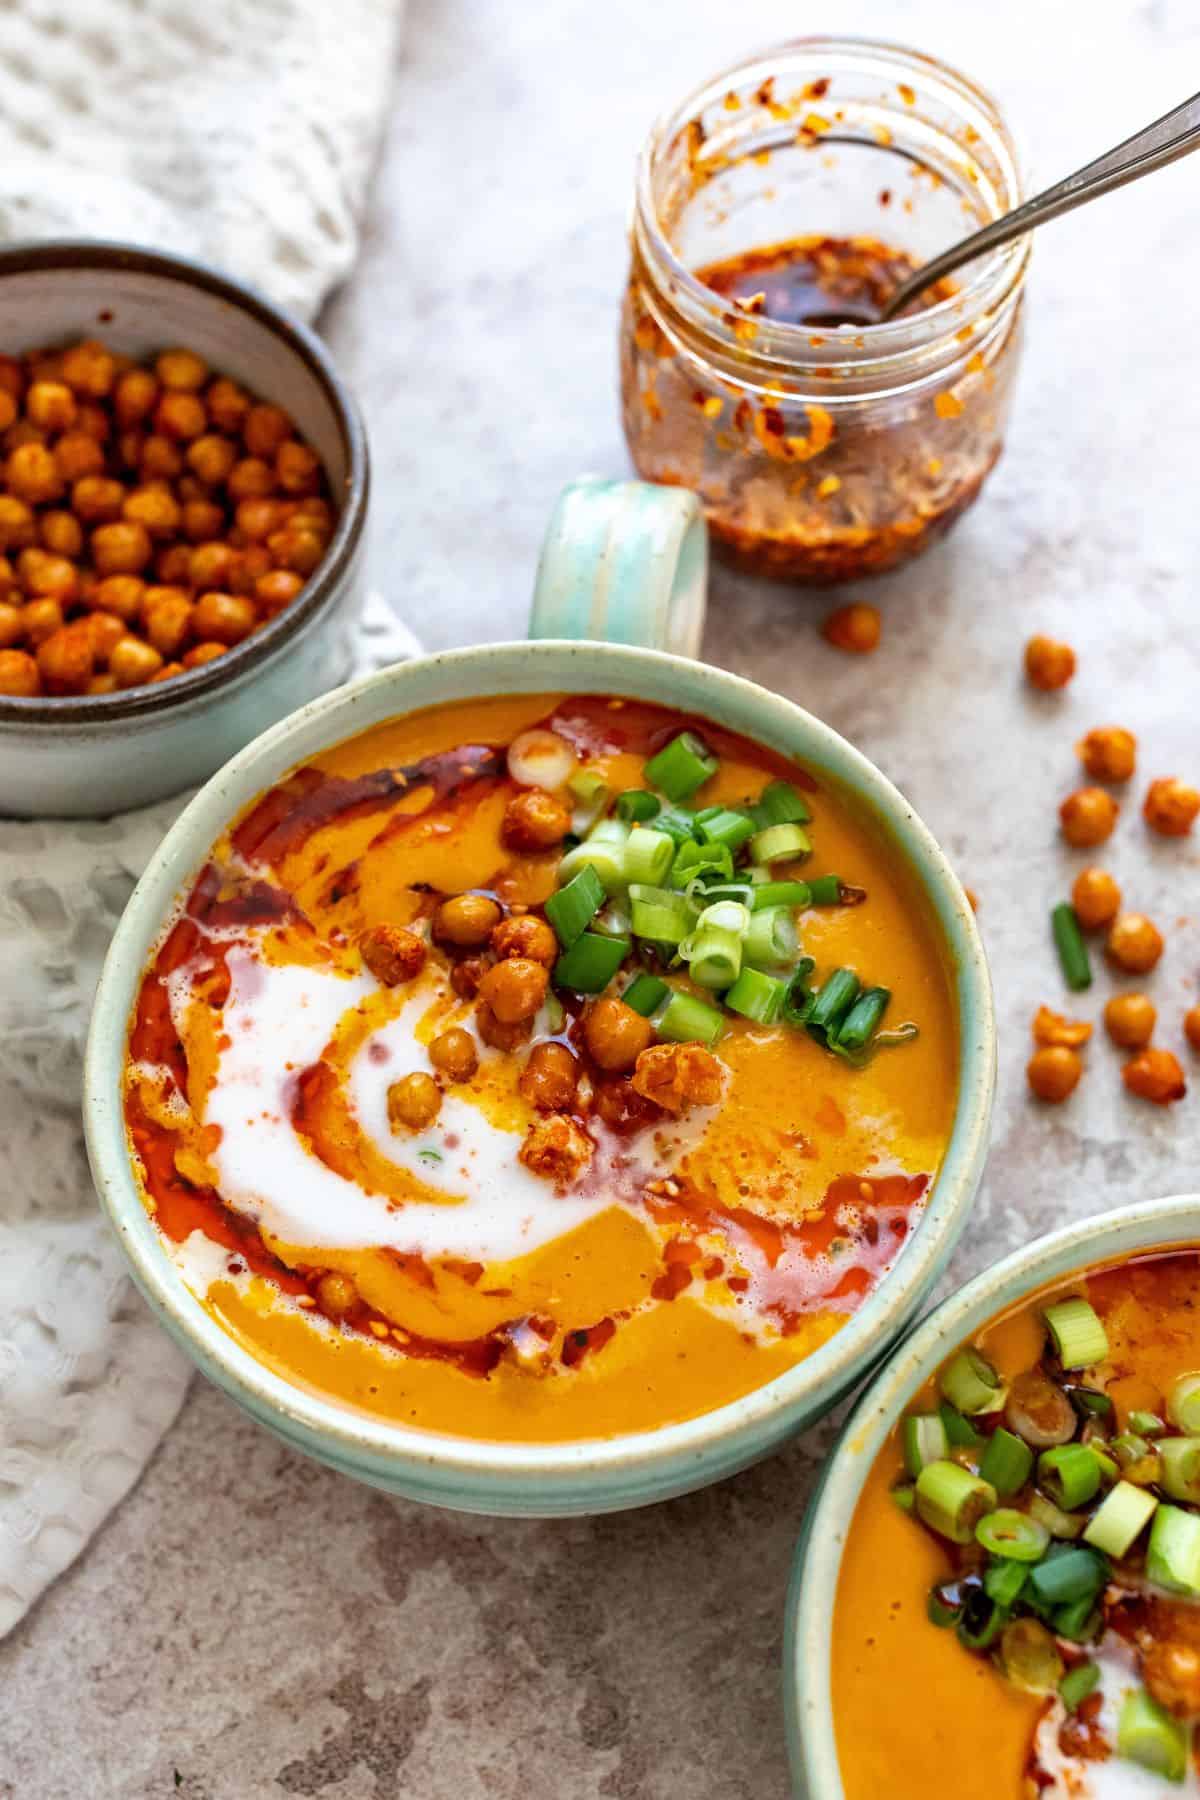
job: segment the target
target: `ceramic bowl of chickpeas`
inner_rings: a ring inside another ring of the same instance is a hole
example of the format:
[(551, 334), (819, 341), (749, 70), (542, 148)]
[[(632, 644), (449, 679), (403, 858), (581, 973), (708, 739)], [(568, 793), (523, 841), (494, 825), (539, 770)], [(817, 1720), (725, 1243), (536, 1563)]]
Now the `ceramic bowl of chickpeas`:
[(89, 242), (11, 247), (0, 252), (0, 813), (22, 816), (100, 815), (149, 802), (202, 781), (255, 735), (346, 676), (363, 592), (363, 537), (369, 482), (367, 446), (357, 409), (318, 338), (262, 297), (214, 271), (162, 253)]

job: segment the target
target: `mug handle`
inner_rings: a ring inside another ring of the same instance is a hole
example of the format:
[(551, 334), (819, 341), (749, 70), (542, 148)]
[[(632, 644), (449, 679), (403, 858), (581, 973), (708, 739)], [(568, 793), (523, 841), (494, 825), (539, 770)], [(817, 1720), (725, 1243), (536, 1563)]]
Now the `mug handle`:
[(697, 496), (678, 487), (586, 477), (569, 484), (558, 497), (543, 543), (534, 590), (529, 637), (598, 640), (658, 649), (693, 658), (699, 653), (706, 607), (708, 563), (707, 529)]

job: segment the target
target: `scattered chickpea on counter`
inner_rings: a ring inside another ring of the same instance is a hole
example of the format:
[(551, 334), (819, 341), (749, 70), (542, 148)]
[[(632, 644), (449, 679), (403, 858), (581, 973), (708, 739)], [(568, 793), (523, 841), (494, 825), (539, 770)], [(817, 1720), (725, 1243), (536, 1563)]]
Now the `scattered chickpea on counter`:
[(822, 634), (832, 646), (850, 654), (869, 654), (877, 648), (881, 640), (882, 622), (880, 613), (874, 606), (859, 602), (845, 605), (835, 609), (827, 616), (822, 626)]
[(1130, 779), (1135, 771), (1137, 742), (1133, 734), (1120, 727), (1108, 726), (1092, 729), (1076, 744), (1076, 751), (1089, 777), (1094, 781), (1121, 783)]
[(1147, 1047), (1136, 1054), (1123, 1068), (1122, 1078), (1126, 1087), (1130, 1092), (1155, 1104), (1165, 1106), (1184, 1097), (1187, 1088), (1181, 1065), (1173, 1053), (1161, 1048)]
[(1109, 958), (1121, 968), (1133, 973), (1146, 973), (1156, 965), (1163, 953), (1164, 942), (1161, 934), (1151, 920), (1144, 915), (1135, 913), (1121, 913), (1113, 922), (1106, 941), (1106, 948)]
[(1098, 930), (1112, 923), (1120, 909), (1122, 897), (1120, 888), (1110, 874), (1097, 867), (1088, 867), (1080, 872), (1072, 885), (1072, 902), (1081, 928), (1090, 931)]
[(1114, 829), (1119, 812), (1119, 804), (1107, 790), (1094, 786), (1080, 789), (1068, 796), (1059, 809), (1062, 834), (1068, 843), (1077, 848), (1092, 847), (1106, 840)]
[(1076, 656), (1070, 645), (1042, 635), (1035, 635), (1026, 645), (1024, 659), (1026, 676), (1031, 685), (1042, 692), (1059, 691), (1068, 684), (1076, 672)]
[(1149, 1044), (1157, 1019), (1156, 1009), (1148, 997), (1140, 993), (1132, 992), (1113, 996), (1107, 1003), (1104, 1010), (1105, 1027), (1113, 1043), (1126, 1049), (1140, 1049)]
[(1200, 791), (1174, 777), (1156, 779), (1151, 782), (1143, 806), (1143, 815), (1148, 825), (1161, 835), (1175, 837), (1188, 835), (1200, 810)]
[(1035, 1097), (1047, 1103), (1057, 1104), (1066, 1100), (1077, 1086), (1083, 1072), (1083, 1062), (1077, 1050), (1060, 1044), (1042, 1046), (1035, 1051), (1027, 1066), (1027, 1081)]

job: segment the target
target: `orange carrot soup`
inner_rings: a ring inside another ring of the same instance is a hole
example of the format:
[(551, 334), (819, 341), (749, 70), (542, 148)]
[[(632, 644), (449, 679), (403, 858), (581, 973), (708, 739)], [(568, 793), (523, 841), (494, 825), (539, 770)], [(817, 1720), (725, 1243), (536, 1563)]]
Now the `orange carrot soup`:
[(646, 703), (540, 696), (455, 703), (377, 726), (288, 774), (223, 835), (161, 936), (142, 982), (130, 1027), (125, 1105), (131, 1151), (149, 1209), (184, 1280), (237, 1342), (291, 1382), (392, 1422), (498, 1442), (594, 1439), (695, 1417), (763, 1385), (824, 1344), (886, 1276), (918, 1222), (948, 1142), (956, 1103), (957, 1035), (949, 972), (925, 898), (873, 821), (772, 751)]
[(1134, 1259), (1056, 1284), (999, 1317), (944, 1365), (890, 1435), (865, 1484), (846, 1544), (836, 1606), (833, 1658), (834, 1723), (846, 1800), (917, 1800), (942, 1790), (961, 1800), (1109, 1800), (1200, 1791), (1200, 1254), (1189, 1248)]

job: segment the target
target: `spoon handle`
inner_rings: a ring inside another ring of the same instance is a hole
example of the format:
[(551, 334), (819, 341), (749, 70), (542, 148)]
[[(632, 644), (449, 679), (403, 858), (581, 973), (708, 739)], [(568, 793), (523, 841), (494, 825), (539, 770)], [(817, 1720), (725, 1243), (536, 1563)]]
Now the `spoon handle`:
[(971, 260), (1013, 240), (1031, 229), (1180, 158), (1200, 145), (1200, 94), (1197, 94), (1093, 161), (923, 265), (894, 292), (881, 316), (881, 323), (892, 318), (927, 287)]

